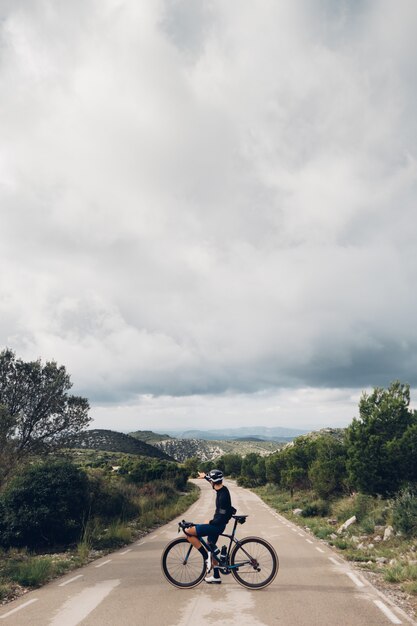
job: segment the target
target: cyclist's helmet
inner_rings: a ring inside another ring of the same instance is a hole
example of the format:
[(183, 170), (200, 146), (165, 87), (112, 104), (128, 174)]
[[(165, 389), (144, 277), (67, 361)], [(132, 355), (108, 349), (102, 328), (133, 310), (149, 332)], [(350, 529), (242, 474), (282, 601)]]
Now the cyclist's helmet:
[(223, 481), (223, 473), (221, 470), (217, 469), (212, 469), (208, 474), (208, 476), (209, 480), (213, 483), (218, 483)]

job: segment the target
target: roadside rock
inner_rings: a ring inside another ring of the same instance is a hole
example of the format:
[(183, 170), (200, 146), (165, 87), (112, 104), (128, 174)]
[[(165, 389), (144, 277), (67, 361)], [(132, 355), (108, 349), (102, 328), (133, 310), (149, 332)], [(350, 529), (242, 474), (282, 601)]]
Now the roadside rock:
[(351, 526), (352, 524), (356, 523), (357, 519), (355, 515), (354, 515), (343, 523), (339, 528), (337, 531), (340, 534), (345, 530)]
[(300, 516), (302, 512), (302, 509), (298, 508), (297, 508), (293, 510), (292, 513), (297, 516)]
[(393, 535), (394, 531), (392, 525), (391, 527), (390, 525), (386, 527), (384, 532), (383, 539), (385, 541), (389, 540)]

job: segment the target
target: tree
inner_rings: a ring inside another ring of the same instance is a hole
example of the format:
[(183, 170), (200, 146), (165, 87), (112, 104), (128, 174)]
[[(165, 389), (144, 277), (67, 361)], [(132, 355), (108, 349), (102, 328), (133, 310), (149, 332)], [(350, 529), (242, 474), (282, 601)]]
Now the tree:
[(249, 487), (254, 486), (264, 485), (266, 481), (265, 459), (261, 455), (252, 452), (247, 454), (242, 460), (241, 467), (241, 473), (238, 479), (238, 484), (240, 485)]
[(390, 442), (387, 446), (390, 454), (398, 459), (398, 465), (404, 478), (404, 482), (415, 485), (417, 482), (417, 418), (405, 431), (401, 439), (396, 439)]
[(200, 461), (198, 457), (194, 456), (187, 459), (183, 462), (183, 466), (186, 470), (188, 473), (190, 477), (195, 478), (198, 474), (199, 467)]
[(29, 456), (50, 451), (63, 446), (69, 439), (87, 426), (90, 420), (88, 415), (89, 405), (87, 399), (69, 394), (72, 384), (64, 366), (59, 366), (54, 362), (47, 362), (44, 366), (40, 360), (28, 362), (18, 359), (11, 350), (7, 349), (0, 352), (0, 442), (7, 448), (8, 466), (3, 465), (3, 478), (18, 463)]
[(222, 461), (224, 468), (224, 473), (228, 476), (235, 478), (239, 476), (241, 472), (242, 461), (242, 457), (237, 454), (230, 453), (222, 456), (218, 461)]
[(350, 480), (354, 486), (364, 493), (375, 495), (387, 496), (395, 493), (407, 479), (402, 456), (403, 452), (401, 442), (404, 443), (408, 438), (402, 439), (408, 430), (411, 441), (415, 432), (411, 427), (417, 423), (417, 413), (409, 410), (410, 396), (410, 390), (409, 385), (394, 381), (387, 390), (380, 388), (375, 388), (371, 394), (363, 393), (359, 405), (359, 418), (354, 418), (347, 430), (347, 464)]
[(13, 436), (16, 426), (16, 419), (10, 415), (6, 407), (0, 404), (0, 486), (4, 480), (13, 461), (15, 455), (15, 451), (13, 443)]
[(278, 451), (268, 456), (265, 461), (266, 465), (266, 480), (271, 483), (278, 485), (281, 485), (282, 471), (285, 467), (285, 456), (282, 451)]
[(341, 493), (346, 490), (347, 477), (346, 466), (346, 449), (343, 443), (328, 435), (324, 435), (317, 438), (315, 442), (316, 448), (316, 457), (309, 469), (308, 475), (313, 488), (321, 498), (327, 498), (337, 493)]

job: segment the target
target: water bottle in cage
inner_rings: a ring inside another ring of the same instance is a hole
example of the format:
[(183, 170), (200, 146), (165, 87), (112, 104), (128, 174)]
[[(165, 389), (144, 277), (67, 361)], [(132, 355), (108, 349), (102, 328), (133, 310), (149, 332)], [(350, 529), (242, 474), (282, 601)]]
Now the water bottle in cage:
[(226, 562), (227, 552), (227, 546), (225, 545), (223, 545), (221, 549), (220, 556), (220, 561), (221, 563), (225, 563)]

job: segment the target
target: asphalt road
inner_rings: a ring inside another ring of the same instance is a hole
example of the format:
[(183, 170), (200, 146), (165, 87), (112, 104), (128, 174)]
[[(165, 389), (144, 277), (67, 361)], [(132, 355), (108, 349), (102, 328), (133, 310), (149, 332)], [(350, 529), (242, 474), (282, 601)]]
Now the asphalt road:
[[(134, 544), (104, 557), (49, 584), (1, 608), (0, 623), (12, 626), (145, 626), (202, 626), (206, 625), (239, 626), (380, 626), (395, 624), (415, 624), (402, 611), (394, 606), (327, 546), (287, 521), (263, 503), (255, 494), (231, 484), (232, 501), (239, 514), (249, 514), (247, 524), (238, 527), (238, 536), (253, 535), (265, 536), (274, 546), (280, 558), (280, 570), (274, 582), (263, 590), (251, 591), (240, 586), (231, 575), (223, 576), (221, 585), (209, 585), (204, 582), (192, 590), (180, 590), (170, 585), (163, 576), (160, 565), (160, 557), (166, 543), (177, 536), (176, 519)], [(208, 483), (199, 480), (202, 496), (181, 518), (197, 522), (210, 518), (213, 510), (215, 495)]]

